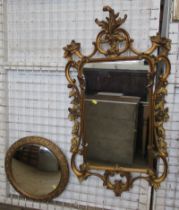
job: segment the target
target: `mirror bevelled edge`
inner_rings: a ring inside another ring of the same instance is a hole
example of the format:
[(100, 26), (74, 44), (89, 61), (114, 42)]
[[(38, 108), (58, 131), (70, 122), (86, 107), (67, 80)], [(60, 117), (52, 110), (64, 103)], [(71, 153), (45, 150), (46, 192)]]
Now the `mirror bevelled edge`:
[[(6, 153), (5, 162), (5, 171), (8, 179), (11, 184), (17, 192), (24, 196), (33, 200), (42, 201), (46, 201), (50, 200), (59, 195), (64, 191), (68, 183), (69, 177), (69, 169), (67, 160), (65, 156), (59, 147), (51, 141), (45, 138), (37, 136), (27, 136), (18, 140), (13, 144), (10, 146)], [(33, 145), (31, 144), (41, 146), (47, 148), (56, 158), (60, 167), (60, 173), (61, 173), (59, 182), (55, 189), (46, 194), (37, 196), (32, 194), (25, 191), (20, 187), (18, 185), (13, 174), (12, 167), (12, 159), (14, 155), (18, 149), (24, 147), (22, 146)]]

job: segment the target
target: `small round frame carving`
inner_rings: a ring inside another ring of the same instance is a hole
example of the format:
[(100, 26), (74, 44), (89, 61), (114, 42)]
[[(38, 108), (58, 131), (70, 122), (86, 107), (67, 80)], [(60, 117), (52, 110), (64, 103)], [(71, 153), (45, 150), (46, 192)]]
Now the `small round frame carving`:
[[(51, 141), (45, 138), (37, 136), (29, 136), (20, 139), (13, 144), (8, 150), (6, 154), (5, 163), (5, 169), (7, 177), (10, 182), (17, 192), (28, 198), (39, 201), (47, 201), (57, 196), (63, 192), (68, 182), (69, 178), (69, 169), (67, 160), (65, 156), (59, 147), (58, 147)], [(18, 148), (30, 144), (37, 144), (41, 146), (43, 146), (49, 149), (54, 155), (56, 157), (61, 169), (61, 177), (59, 182), (57, 186), (54, 190), (47, 194), (38, 196), (37, 195), (29, 194), (19, 187), (14, 178), (12, 171), (12, 158)]]

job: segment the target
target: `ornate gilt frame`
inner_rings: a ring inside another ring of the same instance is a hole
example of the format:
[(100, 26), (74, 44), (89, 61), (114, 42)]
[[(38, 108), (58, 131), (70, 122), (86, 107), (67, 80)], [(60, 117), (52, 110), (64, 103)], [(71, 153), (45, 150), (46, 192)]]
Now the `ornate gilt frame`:
[[(63, 192), (68, 182), (69, 178), (69, 172), (68, 163), (65, 156), (59, 147), (58, 147), (51, 141), (45, 138), (37, 136), (28, 136), (23, 138), (22, 138), (17, 141), (13, 144), (11, 146), (8, 150), (6, 154), (5, 161), (5, 169), (7, 177), (10, 182), (17, 192), (18, 192), (22, 195), (28, 198), (39, 201), (47, 201), (57, 196)], [(58, 161), (61, 169), (61, 174), (60, 181), (55, 189), (49, 193), (44, 195), (39, 196), (35, 196), (26, 192), (18, 186), (15, 179), (14, 178), (11, 165), (12, 165), (12, 158), (17, 149), (23, 146), (30, 144), (37, 144), (43, 146), (47, 148), (54, 154)]]
[[(71, 160), (71, 167), (75, 174), (79, 179), (81, 181), (92, 175), (96, 176), (102, 180), (105, 187), (114, 191), (116, 196), (120, 196), (122, 192), (127, 191), (131, 188), (134, 182), (139, 179), (146, 179), (152, 187), (158, 188), (167, 175), (168, 166), (167, 159), (167, 145), (165, 141), (165, 131), (163, 124), (168, 118), (168, 110), (165, 106), (165, 102), (164, 98), (167, 93), (167, 79), (170, 72), (170, 62), (167, 56), (170, 49), (170, 40), (166, 38), (161, 37), (159, 33), (155, 36), (151, 36), (151, 47), (144, 52), (136, 50), (133, 46), (133, 40), (125, 29), (121, 28), (121, 25), (125, 22), (127, 15), (122, 18), (119, 17), (119, 13), (115, 13), (113, 9), (108, 6), (105, 6), (102, 11), (109, 12), (109, 17), (102, 21), (95, 20), (96, 24), (102, 29), (98, 34), (94, 43), (94, 50), (90, 55), (84, 56), (80, 50), (80, 44), (72, 40), (71, 44), (64, 47), (64, 56), (68, 61), (66, 65), (65, 72), (68, 82), (68, 86), (71, 90), (68, 96), (72, 98), (71, 102), (72, 106), (69, 110), (69, 119), (75, 122), (74, 123), (72, 131), (71, 148), (72, 155)], [(113, 61), (139, 60), (144, 59), (148, 62), (150, 69), (148, 73), (148, 89), (150, 106), (149, 133), (148, 157), (149, 166), (145, 168), (135, 168), (115, 166), (113, 167), (88, 163), (87, 158), (86, 159), (87, 143), (83, 140), (84, 130), (84, 106), (85, 82), (83, 70), (83, 66), (88, 63), (93, 63)], [(163, 163), (163, 170), (162, 174), (158, 174), (154, 167), (154, 161), (159, 159), (161, 159)], [(165, 66), (164, 72), (160, 74), (160, 75), (156, 84), (157, 72), (157, 66), (159, 62), (163, 62)], [(126, 177), (125, 181), (119, 180), (111, 181), (110, 177), (116, 174)], [(82, 155), (82, 163), (80, 164), (76, 159), (77, 155)], [(76, 71), (77, 75), (77, 79), (74, 79), (71, 73), (72, 71)], [(133, 176), (133, 173), (139, 173), (139, 176)], [(104, 171), (104, 174), (99, 173), (98, 171)], [(158, 54), (154, 53), (158, 50)], [(125, 53), (130, 53), (130, 55)]]

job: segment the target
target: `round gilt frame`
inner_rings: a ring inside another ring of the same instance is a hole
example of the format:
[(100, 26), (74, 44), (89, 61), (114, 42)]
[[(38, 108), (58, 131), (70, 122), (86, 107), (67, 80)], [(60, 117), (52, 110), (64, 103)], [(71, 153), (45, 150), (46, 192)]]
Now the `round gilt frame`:
[[(102, 30), (98, 34), (94, 43), (93, 42), (94, 48), (90, 55), (83, 55), (80, 49), (80, 44), (72, 40), (71, 44), (64, 47), (64, 56), (68, 61), (65, 70), (65, 74), (68, 81), (68, 86), (71, 90), (68, 96), (72, 98), (71, 104), (73, 105), (69, 109), (69, 119), (73, 121), (74, 123), (72, 131), (71, 148), (72, 155), (71, 160), (71, 166), (73, 171), (80, 181), (85, 179), (90, 176), (96, 176), (102, 180), (105, 187), (114, 191), (116, 196), (120, 196), (122, 192), (127, 191), (131, 188), (134, 182), (139, 179), (144, 179), (149, 182), (149, 184), (155, 188), (159, 187), (161, 182), (164, 181), (167, 175), (168, 168), (167, 157), (167, 145), (165, 141), (165, 130), (163, 126), (164, 122), (168, 120), (168, 110), (165, 106), (165, 95), (167, 95), (167, 79), (170, 73), (171, 66), (168, 57), (167, 58), (171, 43), (169, 39), (161, 37), (159, 33), (155, 36), (151, 36), (151, 47), (143, 52), (136, 50), (133, 46), (133, 40), (125, 29), (121, 28), (121, 25), (125, 22), (127, 15), (122, 18), (119, 17), (119, 13), (115, 13), (111, 7), (105, 6), (103, 9), (104, 12), (108, 12), (109, 16), (104, 20), (100, 21), (97, 18), (95, 21)], [(149, 120), (149, 132), (148, 155), (148, 166), (145, 168), (139, 168), (112, 166), (111, 167), (97, 164), (92, 164), (87, 161), (86, 154), (88, 147), (88, 145), (83, 138), (84, 132), (84, 112), (85, 80), (83, 70), (83, 66), (88, 63), (95, 63), (104, 62), (141, 60), (144, 59), (148, 62), (149, 67), (148, 76), (148, 90), (150, 107)], [(160, 159), (163, 163), (163, 172), (160, 174), (155, 170), (154, 161)], [(111, 181), (109, 176), (115, 176), (113, 175), (118, 174), (125, 178), (126, 181), (119, 180)], [(161, 72), (158, 78), (158, 66), (161, 61), (165, 64), (165, 68), (163, 72)], [(75, 158), (79, 155), (82, 155), (82, 163), (77, 162)], [(75, 79), (70, 72), (75, 71), (77, 72), (77, 76)], [(98, 173), (98, 171), (104, 171), (104, 174)], [(134, 176), (134, 173), (139, 173), (139, 176)]]
[[(13, 144), (11, 145), (6, 154), (5, 161), (5, 169), (7, 177), (9, 181), (16, 191), (20, 193), (22, 195), (28, 198), (39, 201), (48, 201), (62, 193), (68, 183), (69, 177), (69, 169), (67, 160), (60, 148), (51, 141), (45, 138), (37, 136), (28, 136), (23, 138), (22, 138), (17, 141)], [(47, 194), (38, 196), (36, 195), (30, 194), (19, 187), (13, 175), (12, 169), (11, 164), (12, 166), (12, 158), (18, 148), (29, 144), (37, 144), (41, 146), (43, 146), (49, 149), (54, 155), (57, 159), (60, 166), (61, 172), (61, 176), (60, 181), (57, 186), (54, 190)]]

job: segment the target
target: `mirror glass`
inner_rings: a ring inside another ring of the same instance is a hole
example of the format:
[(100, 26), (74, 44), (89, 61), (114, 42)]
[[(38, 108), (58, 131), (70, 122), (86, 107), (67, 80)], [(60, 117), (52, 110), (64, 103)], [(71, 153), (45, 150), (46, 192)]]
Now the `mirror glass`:
[(148, 164), (148, 154), (147, 150), (149, 129), (149, 99), (148, 76), (149, 66), (146, 60), (137, 60), (133, 61), (107, 62), (93, 63), (89, 63), (84, 66), (84, 72), (86, 85), (85, 89), (84, 110), (84, 140), (87, 144), (87, 161), (90, 163), (108, 164), (131, 167), (146, 167)]
[(59, 162), (54, 154), (47, 148), (43, 146), (36, 144), (27, 144), (17, 149), (12, 158), (12, 164), (11, 166), (12, 174), (16, 183), (22, 191), (23, 191), (34, 196), (40, 196), (48, 194), (56, 189), (60, 181), (61, 177), (61, 171), (60, 167)]

